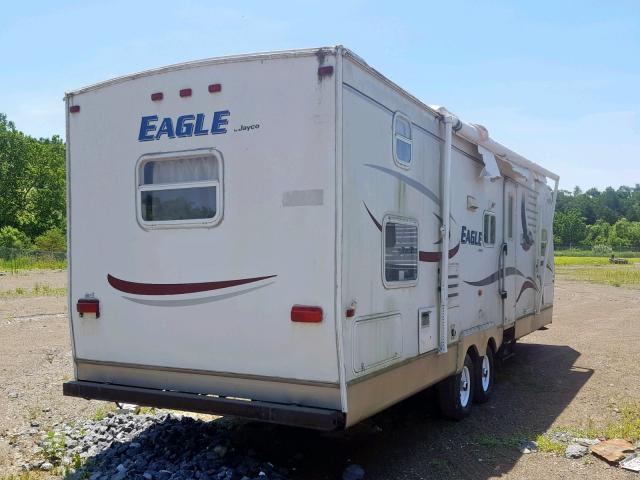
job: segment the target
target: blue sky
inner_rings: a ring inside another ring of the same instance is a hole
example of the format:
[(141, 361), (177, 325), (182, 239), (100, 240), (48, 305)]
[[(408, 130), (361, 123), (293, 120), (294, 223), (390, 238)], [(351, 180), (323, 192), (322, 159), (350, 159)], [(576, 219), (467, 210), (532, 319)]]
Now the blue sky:
[(157, 1), (128, 1), (52, 1), (10, 2), (4, 6), (0, 29), (3, 63), (0, 75), (0, 109), (23, 131), (34, 136), (64, 135), (64, 112), (62, 98), (65, 91), (116, 76), (173, 63), (228, 54), (341, 44), (349, 47), (384, 74), (427, 103), (444, 105), (466, 121), (485, 125), (495, 139), (561, 175), (561, 188), (640, 184), (640, 1), (506, 1), (404, 2), (324, 1), (270, 2)]

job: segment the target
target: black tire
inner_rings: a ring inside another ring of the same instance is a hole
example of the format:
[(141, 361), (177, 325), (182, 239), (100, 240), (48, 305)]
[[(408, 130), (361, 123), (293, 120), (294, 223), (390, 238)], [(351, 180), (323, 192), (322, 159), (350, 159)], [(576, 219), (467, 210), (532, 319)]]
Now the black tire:
[[(485, 357), (480, 357), (477, 361), (475, 366), (474, 381), (474, 401), (477, 403), (486, 403), (490, 399), (494, 389), (495, 369), (493, 350), (490, 345), (487, 345)], [(483, 382), (485, 374), (483, 366), (483, 360), (486, 356), (489, 366), (487, 373), (488, 377), (488, 384), (485, 389)]]
[[(474, 364), (470, 356), (467, 354), (464, 361), (463, 371), (455, 375), (449, 377), (439, 383), (437, 387), (438, 397), (440, 409), (443, 415), (454, 420), (460, 420), (469, 415), (472, 405), (474, 385), (473, 376), (474, 378)], [(466, 386), (470, 391), (465, 405), (462, 404), (461, 385), (464, 369), (466, 368), (469, 376), (469, 380)]]

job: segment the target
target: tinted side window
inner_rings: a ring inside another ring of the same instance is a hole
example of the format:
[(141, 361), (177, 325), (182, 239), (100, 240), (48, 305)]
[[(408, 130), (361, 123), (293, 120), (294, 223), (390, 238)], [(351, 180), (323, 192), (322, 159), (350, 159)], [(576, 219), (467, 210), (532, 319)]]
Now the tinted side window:
[(415, 223), (408, 221), (390, 221), (385, 222), (384, 233), (384, 278), (386, 283), (401, 282), (416, 282), (418, 273), (418, 229)]

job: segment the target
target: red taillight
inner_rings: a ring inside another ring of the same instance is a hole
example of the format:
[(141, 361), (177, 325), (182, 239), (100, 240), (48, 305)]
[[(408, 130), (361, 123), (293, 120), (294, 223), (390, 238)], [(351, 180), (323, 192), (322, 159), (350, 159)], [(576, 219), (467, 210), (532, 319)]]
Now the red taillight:
[(316, 323), (322, 322), (323, 312), (321, 307), (294, 305), (291, 310), (291, 322)]
[(323, 76), (329, 76), (333, 74), (334, 68), (333, 66), (323, 66), (318, 68), (318, 75), (322, 77)]
[(192, 94), (192, 89), (190, 88), (184, 88), (186, 89), (181, 89), (179, 93), (180, 97), (190, 97)]
[(151, 93), (151, 100), (154, 101), (159, 101), (163, 99), (163, 93), (161, 92)]
[(84, 298), (77, 301), (77, 312), (83, 317), (85, 313), (91, 313), (96, 315), (96, 318), (99, 318), (100, 314), (99, 300), (92, 298)]
[(78, 113), (80, 110), (80, 106), (78, 105), (73, 105), (69, 107), (69, 112), (72, 113)]
[(347, 318), (351, 318), (355, 316), (355, 308), (348, 308), (345, 313)]
[(210, 84), (208, 87), (208, 91), (211, 93), (216, 93), (221, 91), (221, 84), (217, 83), (218, 84)]

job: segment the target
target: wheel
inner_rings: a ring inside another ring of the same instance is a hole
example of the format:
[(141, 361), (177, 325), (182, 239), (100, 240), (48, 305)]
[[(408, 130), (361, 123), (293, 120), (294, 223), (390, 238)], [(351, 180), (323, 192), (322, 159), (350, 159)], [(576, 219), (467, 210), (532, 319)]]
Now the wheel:
[(492, 348), (488, 345), (486, 350), (486, 354), (477, 361), (474, 376), (474, 401), (478, 403), (484, 403), (489, 400), (493, 391), (494, 381), (494, 357)]
[(474, 369), (474, 364), (468, 353), (465, 357), (464, 364), (461, 372), (455, 375), (449, 377), (438, 384), (438, 398), (441, 411), (445, 416), (455, 420), (460, 420), (469, 415), (471, 409), (474, 389), (473, 375)]

